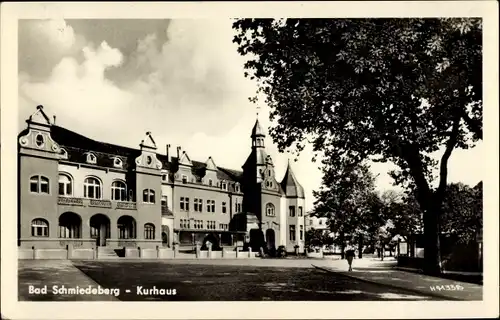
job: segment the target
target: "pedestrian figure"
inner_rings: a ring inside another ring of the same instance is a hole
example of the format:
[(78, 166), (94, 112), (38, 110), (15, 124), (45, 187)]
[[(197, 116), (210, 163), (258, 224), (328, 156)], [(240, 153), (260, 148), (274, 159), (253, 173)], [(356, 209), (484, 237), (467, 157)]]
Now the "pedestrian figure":
[(351, 249), (348, 249), (345, 254), (349, 267), (348, 271), (352, 271), (352, 263), (355, 255), (355, 251)]

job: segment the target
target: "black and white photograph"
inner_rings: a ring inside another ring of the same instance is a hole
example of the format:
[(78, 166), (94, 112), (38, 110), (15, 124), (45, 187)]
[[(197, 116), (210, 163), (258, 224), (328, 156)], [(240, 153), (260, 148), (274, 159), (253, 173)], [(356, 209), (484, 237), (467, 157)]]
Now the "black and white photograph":
[[(126, 302), (147, 302), (160, 310), (174, 310), (174, 302), (186, 302), (167, 315), (148, 310), (147, 318), (228, 318), (272, 316), (285, 317), (356, 317), (424, 317), (429, 302), (464, 303), (462, 315), (498, 315), (498, 3), (464, 1), (462, 10), (451, 2), (435, 2), (440, 8), (422, 4), (423, 15), (416, 14), (417, 3), (342, 3), (275, 3), (267, 9), (241, 3), (135, 4), (2, 4), (2, 194), (2, 300), (27, 307), (9, 307), (6, 319), (58, 318), (30, 307), (34, 302), (49, 313), (51, 302), (79, 302), (90, 318), (102, 318), (92, 306), (96, 301), (121, 310), (121, 317), (137, 317), (144, 308)], [(364, 310), (361, 303), (392, 302), (402, 310), (373, 315), (379, 304)], [(458, 309), (447, 307), (437, 309), (433, 316), (458, 315)], [(196, 302), (213, 302), (220, 310), (203, 311)], [(224, 313), (225, 302), (247, 303)], [(294, 302), (298, 313), (278, 311)], [(362, 6), (374, 7), (383, 12), (378, 16)], [(60, 318), (83, 317), (73, 311)], [(331, 314), (336, 307), (347, 309)]]

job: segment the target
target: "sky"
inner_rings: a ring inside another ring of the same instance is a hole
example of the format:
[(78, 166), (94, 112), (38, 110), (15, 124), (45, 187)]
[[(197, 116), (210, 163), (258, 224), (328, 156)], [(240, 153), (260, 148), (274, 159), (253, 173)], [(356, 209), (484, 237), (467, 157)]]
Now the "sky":
[[(232, 41), (234, 36), (229, 19), (205, 20), (25, 20), (19, 21), (19, 131), (25, 128), (25, 120), (34, 112), (37, 105), (42, 104), (48, 116), (57, 115), (56, 124), (97, 140), (137, 148), (147, 131), (151, 132), (157, 144), (159, 153), (165, 153), (165, 144), (171, 144), (171, 154), (179, 145), (192, 159), (205, 162), (210, 155), (218, 166), (240, 170), (251, 150), (250, 134), (259, 110), (259, 120), (265, 129), (270, 126), (267, 106), (261, 103), (255, 105), (247, 100), (255, 94), (256, 84), (243, 76), (244, 57), (239, 56)], [(267, 135), (265, 147), (273, 159), (278, 181), (282, 179), (289, 158), (296, 176), (305, 189), (307, 210), (313, 209), (312, 191), (320, 188), (321, 174), (317, 163), (312, 162), (311, 149), (308, 145), (296, 161), (294, 156), (279, 152)], [(480, 162), (482, 145), (470, 150), (455, 150), (449, 161), (449, 181), (474, 185), (482, 179)], [(377, 190), (395, 189), (387, 172), (395, 167), (390, 164), (372, 164), (372, 171), (377, 177)]]

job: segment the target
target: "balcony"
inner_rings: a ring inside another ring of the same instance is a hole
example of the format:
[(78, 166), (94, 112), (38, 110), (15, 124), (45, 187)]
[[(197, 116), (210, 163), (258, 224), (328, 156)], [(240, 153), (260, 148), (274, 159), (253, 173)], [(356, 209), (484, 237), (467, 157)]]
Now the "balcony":
[(109, 200), (104, 200), (90, 199), (89, 206), (90, 207), (110, 208), (112, 207), (111, 201)]
[(136, 210), (137, 209), (136, 204), (135, 202), (117, 202), (116, 205), (116, 209), (132, 210)]
[(59, 196), (58, 199), (58, 204), (61, 205), (79, 206), (83, 206), (83, 200), (82, 198), (70, 197), (65, 197)]

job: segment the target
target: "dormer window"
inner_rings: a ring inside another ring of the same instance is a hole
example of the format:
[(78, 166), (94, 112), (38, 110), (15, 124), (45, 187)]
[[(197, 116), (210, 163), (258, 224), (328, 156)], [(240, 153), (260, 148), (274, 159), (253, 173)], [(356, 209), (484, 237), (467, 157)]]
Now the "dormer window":
[(87, 163), (94, 164), (96, 164), (96, 156), (92, 153), (88, 153), (87, 156)]
[(221, 188), (224, 190), (227, 190), (227, 183), (226, 182), (222, 182), (221, 184)]
[(68, 154), (66, 150), (62, 148), (61, 147), (60, 153), (60, 157), (63, 159), (68, 159)]
[(187, 177), (186, 175), (182, 175), (182, 183), (185, 184), (188, 182)]
[(213, 180), (211, 179), (208, 180), (208, 185), (211, 186), (213, 186)]
[(147, 156), (146, 159), (146, 161), (147, 165), (151, 165), (152, 161), (152, 157), (151, 156)]
[(45, 140), (42, 134), (37, 134), (35, 138), (35, 143), (37, 147), (42, 148), (44, 146)]
[(235, 184), (235, 192), (240, 192), (240, 185), (239, 184)]
[(164, 182), (168, 182), (168, 175), (166, 174), (162, 174), (162, 181)]
[(121, 159), (119, 158), (115, 158), (114, 161), (114, 167), (118, 168), (122, 168), (123, 167), (123, 163)]

